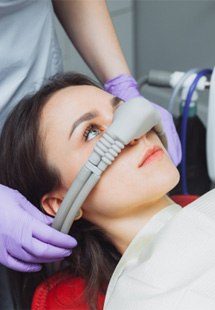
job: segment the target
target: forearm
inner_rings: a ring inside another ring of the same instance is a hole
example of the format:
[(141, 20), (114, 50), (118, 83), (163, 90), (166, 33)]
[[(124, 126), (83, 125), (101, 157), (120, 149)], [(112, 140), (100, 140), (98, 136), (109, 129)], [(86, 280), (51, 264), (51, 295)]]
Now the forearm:
[(66, 0), (52, 0), (56, 14), (72, 42), (86, 62), (101, 82), (104, 82), (113, 78), (121, 74), (130, 74), (130, 72), (122, 51), (109, 14), (105, 0), (74, 0), (70, 1)]

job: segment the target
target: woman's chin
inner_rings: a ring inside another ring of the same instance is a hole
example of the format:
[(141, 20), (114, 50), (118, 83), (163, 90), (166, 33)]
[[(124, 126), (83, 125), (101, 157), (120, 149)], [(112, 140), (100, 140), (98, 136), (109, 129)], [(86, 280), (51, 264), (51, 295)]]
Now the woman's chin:
[(171, 191), (178, 183), (180, 179), (180, 176), (177, 168), (176, 167), (172, 167), (172, 168), (168, 170), (168, 174), (167, 172), (162, 172), (164, 173), (160, 174), (160, 177), (157, 184), (157, 188), (163, 189), (162, 190), (164, 195)]

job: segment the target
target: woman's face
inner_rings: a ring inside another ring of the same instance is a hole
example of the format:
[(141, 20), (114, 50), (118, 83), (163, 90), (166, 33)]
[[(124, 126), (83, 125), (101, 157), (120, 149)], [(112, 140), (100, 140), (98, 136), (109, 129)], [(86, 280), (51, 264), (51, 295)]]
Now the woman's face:
[[(60, 172), (62, 179), (62, 186), (59, 190), (61, 200), (81, 168), (87, 160), (95, 145), (112, 121), (114, 109), (119, 102), (113, 96), (94, 86), (72, 86), (63, 89), (54, 94), (49, 100), (42, 111), (40, 126), (40, 132), (49, 165), (56, 167)], [(105, 172), (83, 205), (84, 217), (89, 220), (97, 224), (106, 218), (117, 218), (126, 215), (132, 214), (145, 206), (149, 206), (154, 203), (162, 197), (177, 184), (179, 178), (178, 171), (172, 163), (167, 153), (155, 132), (152, 130), (147, 134), (125, 147), (125, 148), (114, 162)], [(149, 155), (145, 161), (143, 160), (147, 153)]]

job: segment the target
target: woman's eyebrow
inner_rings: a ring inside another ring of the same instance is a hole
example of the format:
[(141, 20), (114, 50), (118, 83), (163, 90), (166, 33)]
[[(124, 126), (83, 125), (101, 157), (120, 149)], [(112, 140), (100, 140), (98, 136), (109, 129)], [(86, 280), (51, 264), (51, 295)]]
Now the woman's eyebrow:
[[(70, 139), (75, 129), (83, 122), (91, 120), (99, 116), (99, 112), (96, 110), (95, 110), (85, 113), (80, 117), (73, 123), (71, 131), (70, 131), (68, 139)], [(121, 99), (117, 97), (113, 97), (110, 102), (111, 106), (112, 106), (114, 111), (122, 101)]]
[(70, 139), (75, 129), (83, 122), (91, 120), (95, 118), (99, 115), (98, 111), (92, 111), (85, 113), (80, 117), (73, 123), (72, 128), (69, 134), (69, 139)]

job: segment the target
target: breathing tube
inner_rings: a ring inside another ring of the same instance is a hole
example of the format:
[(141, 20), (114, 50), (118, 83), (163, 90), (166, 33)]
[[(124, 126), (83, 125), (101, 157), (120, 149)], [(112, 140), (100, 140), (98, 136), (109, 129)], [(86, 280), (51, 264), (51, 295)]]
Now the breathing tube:
[(211, 69), (205, 69), (200, 71), (199, 71), (197, 75), (192, 83), (190, 87), (186, 98), (184, 107), (183, 112), (181, 130), (180, 137), (182, 148), (182, 160), (180, 166), (181, 181), (182, 187), (182, 193), (184, 194), (188, 194), (187, 182), (186, 173), (186, 143), (187, 123), (188, 119), (189, 107), (192, 97), (193, 94), (195, 90), (199, 80), (204, 76), (209, 76), (213, 73)]
[(177, 96), (179, 92), (182, 88), (188, 78), (194, 74), (196, 74), (201, 70), (197, 68), (195, 68), (188, 71), (184, 74), (183, 75), (174, 88), (174, 89), (170, 98), (168, 106), (168, 111), (171, 113), (173, 113), (173, 110)]
[(118, 156), (123, 148), (133, 140), (139, 138), (154, 128), (166, 148), (167, 144), (167, 140), (161, 124), (161, 120), (158, 112), (154, 108), (151, 103), (142, 97), (138, 97), (122, 103), (116, 110), (113, 117), (113, 121), (104, 134), (96, 144), (92, 152), (84, 166), (82, 167), (65, 196), (61, 205), (56, 215), (52, 226), (56, 229), (64, 233), (68, 233), (72, 225), (79, 210), (89, 194), (95, 186), (106, 169)]

